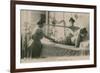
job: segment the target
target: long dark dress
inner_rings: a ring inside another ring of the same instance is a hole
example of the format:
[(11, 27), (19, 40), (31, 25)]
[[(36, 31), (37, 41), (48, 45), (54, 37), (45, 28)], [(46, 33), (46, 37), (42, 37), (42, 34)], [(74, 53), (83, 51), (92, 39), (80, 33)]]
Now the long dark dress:
[(38, 30), (37, 28), (35, 32), (32, 36), (32, 38), (34, 41), (29, 48), (31, 49), (32, 53), (32, 58), (35, 58), (40, 57), (42, 49), (42, 45), (41, 40), (43, 37), (43, 32), (41, 28), (38, 28)]

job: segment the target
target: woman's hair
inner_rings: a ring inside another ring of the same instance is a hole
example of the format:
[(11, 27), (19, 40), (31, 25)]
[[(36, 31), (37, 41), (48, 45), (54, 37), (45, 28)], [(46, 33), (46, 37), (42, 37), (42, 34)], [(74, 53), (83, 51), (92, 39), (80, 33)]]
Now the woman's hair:
[(69, 20), (69, 22), (73, 22), (74, 24), (75, 20), (71, 17)]
[(37, 23), (38, 25), (42, 25), (46, 22), (46, 18), (45, 14), (40, 14), (40, 19)]
[(86, 28), (82, 28), (80, 31), (80, 33), (85, 34), (87, 34), (87, 32)]

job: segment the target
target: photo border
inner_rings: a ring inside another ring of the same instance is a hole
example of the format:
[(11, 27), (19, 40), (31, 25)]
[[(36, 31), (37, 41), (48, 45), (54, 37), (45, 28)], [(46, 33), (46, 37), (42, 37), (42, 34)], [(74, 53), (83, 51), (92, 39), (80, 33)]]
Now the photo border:
[[(11, 18), (10, 23), (11, 21), (11, 27), (10, 31), (11, 35), (10, 40), (12, 41), (10, 43), (11, 49), (10, 53), (11, 52), (10, 56), (11, 54), (10, 69), (11, 73), (16, 72), (24, 72), (33, 71), (37, 71), (52, 70), (67, 69), (83, 68), (97, 67), (96, 66), (96, 9), (97, 9), (95, 5), (88, 5), (74, 4), (69, 4), (57, 3), (53, 3), (41, 2), (27, 1), (11, 1), (11, 8), (10, 6), (11, 10), (11, 13), (10, 11)], [(80, 8), (93, 9), (94, 11), (94, 64), (85, 65), (81, 65), (69, 66), (59, 66), (55, 67), (57, 66), (53, 67), (45, 67), (41, 68), (43, 67), (39, 68), (30, 68), (20, 69), (16, 69), (16, 39), (15, 41), (16, 37), (16, 4), (27, 5), (35, 5), (39, 6), (37, 5), (41, 6), (45, 6), (60, 7), (65, 7), (76, 8)]]

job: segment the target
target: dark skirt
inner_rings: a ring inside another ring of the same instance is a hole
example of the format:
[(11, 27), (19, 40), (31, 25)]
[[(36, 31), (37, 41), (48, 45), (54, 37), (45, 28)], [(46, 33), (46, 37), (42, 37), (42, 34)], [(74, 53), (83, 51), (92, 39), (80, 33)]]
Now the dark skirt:
[(42, 49), (42, 45), (40, 40), (35, 40), (31, 45), (29, 48), (31, 55), (32, 58), (37, 58), (41, 56)]

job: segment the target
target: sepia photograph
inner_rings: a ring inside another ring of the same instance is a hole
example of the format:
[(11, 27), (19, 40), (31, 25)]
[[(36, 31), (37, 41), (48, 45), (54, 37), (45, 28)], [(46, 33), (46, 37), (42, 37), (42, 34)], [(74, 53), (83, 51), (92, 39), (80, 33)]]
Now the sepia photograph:
[(46, 61), (51, 61), (70, 60), (80, 60), (89, 59), (89, 51), (90, 53), (89, 44), (89, 28), (90, 20), (89, 22), (90, 14), (88, 13), (71, 12), (57, 11), (48, 11), (30, 10), (22, 10), (24, 9), (20, 10), (20, 29), (21, 37), (20, 35), (21, 41), (21, 62), (29, 62)]
[(71, 4), (51, 3), (38, 2), (22, 1), (12, 1), (11, 4), (11, 72), (19, 72), (38, 71), (49, 70), (68, 69), (81, 68), (96, 67), (96, 6), (90, 5), (83, 5)]

